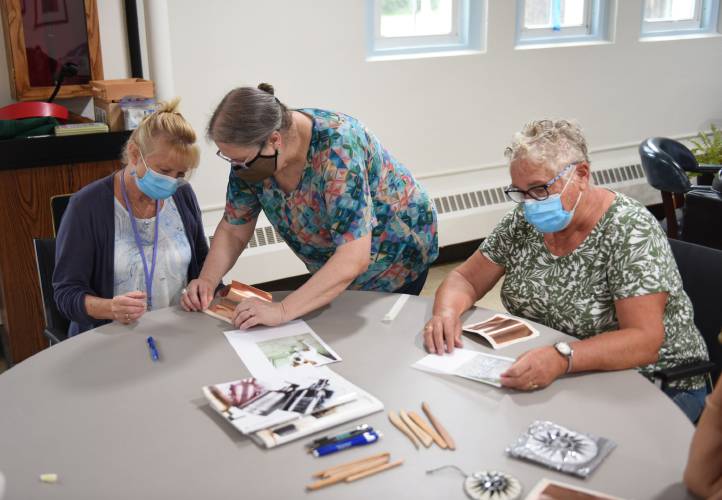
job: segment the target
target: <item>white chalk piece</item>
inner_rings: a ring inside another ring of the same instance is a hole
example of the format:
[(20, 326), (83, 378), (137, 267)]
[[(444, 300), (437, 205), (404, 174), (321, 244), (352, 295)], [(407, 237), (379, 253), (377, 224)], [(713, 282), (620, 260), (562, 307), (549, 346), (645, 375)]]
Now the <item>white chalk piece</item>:
[(40, 481), (44, 483), (56, 483), (58, 480), (58, 475), (54, 473), (46, 473), (40, 475)]
[(383, 318), (383, 322), (391, 322), (394, 320), (410, 297), (410, 295), (405, 294), (401, 294), (387, 314)]

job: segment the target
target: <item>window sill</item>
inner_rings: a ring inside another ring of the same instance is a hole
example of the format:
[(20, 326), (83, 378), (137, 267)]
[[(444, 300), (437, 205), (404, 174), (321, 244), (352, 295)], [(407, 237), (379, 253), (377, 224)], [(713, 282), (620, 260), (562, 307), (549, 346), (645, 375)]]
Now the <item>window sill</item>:
[(551, 42), (542, 41), (538, 42), (527, 42), (519, 43), (513, 48), (516, 50), (527, 50), (544, 49), (568, 47), (596, 46), (611, 45), (613, 42), (609, 40), (584, 40), (585, 41)]
[(412, 59), (416, 59), (439, 58), (446, 57), (467, 56), (484, 54), (485, 50), (467, 49), (459, 49), (457, 50), (451, 50), (427, 52), (406, 53), (386, 54), (379, 54), (366, 57), (366, 62), (393, 61)]
[(645, 43), (649, 42), (672, 41), (696, 39), (713, 39), (722, 37), (722, 34), (717, 32), (702, 32), (682, 33), (678, 32), (676, 33), (665, 33), (647, 34), (640, 37), (639, 41)]

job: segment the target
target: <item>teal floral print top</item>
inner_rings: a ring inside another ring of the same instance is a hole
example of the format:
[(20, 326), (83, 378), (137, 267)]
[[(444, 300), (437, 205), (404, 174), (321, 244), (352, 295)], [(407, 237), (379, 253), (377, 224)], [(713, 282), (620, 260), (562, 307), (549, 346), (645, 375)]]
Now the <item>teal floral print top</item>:
[(318, 271), (330, 258), (339, 246), (371, 233), (372, 239), (369, 268), (355, 280), (348, 288), (392, 292), (413, 281), (435, 260), (438, 254), (437, 219), (433, 203), (422, 186), (416, 182), (409, 170), (392, 157), (375, 136), (357, 120), (344, 114), (316, 109), (299, 109), (313, 119), (313, 129), (305, 168), (297, 189), (287, 194), (281, 190), (273, 177), (254, 183), (241, 180), (230, 171), (224, 219), (232, 224), (245, 224), (254, 220), (262, 210), (284, 240), (312, 273)]
[[(665, 235), (657, 222), (645, 207), (623, 194), (617, 193), (614, 201), (584, 241), (570, 254), (558, 257), (550, 253), (543, 240), (543, 235), (526, 222), (521, 205), (506, 215), (480, 246), (481, 253), (506, 270), (501, 293), (502, 302), (510, 313), (545, 325), (580, 339), (619, 329), (614, 302), (624, 298), (667, 292), (668, 297), (664, 313), (665, 338), (656, 363), (638, 368), (641, 373), (651, 379), (655, 370), (708, 359), (706, 346), (693, 321), (692, 305), (682, 286), (682, 281)], [(699, 389), (705, 385), (701, 376), (670, 383), (672, 387), (683, 390)]]

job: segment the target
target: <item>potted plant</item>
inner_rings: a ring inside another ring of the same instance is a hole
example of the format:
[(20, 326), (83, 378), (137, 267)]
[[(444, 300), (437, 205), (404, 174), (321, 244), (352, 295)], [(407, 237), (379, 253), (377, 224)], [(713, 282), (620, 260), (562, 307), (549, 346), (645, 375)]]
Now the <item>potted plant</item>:
[(711, 126), (711, 133), (700, 132), (697, 136), (697, 140), (690, 140), (694, 146), (691, 151), (695, 156), (699, 164), (722, 164), (722, 131), (713, 124)]

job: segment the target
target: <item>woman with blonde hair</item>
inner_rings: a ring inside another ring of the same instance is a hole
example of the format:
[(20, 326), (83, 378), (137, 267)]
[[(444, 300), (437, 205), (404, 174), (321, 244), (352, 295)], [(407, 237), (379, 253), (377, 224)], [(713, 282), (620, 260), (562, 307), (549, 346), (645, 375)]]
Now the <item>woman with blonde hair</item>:
[(185, 179), (199, 164), (199, 153), (193, 128), (177, 110), (179, 99), (163, 104), (133, 131), (123, 151), (123, 169), (88, 185), (72, 196), (58, 232), (56, 246), (56, 264), (53, 280), (55, 301), (61, 313), (71, 320), (69, 335), (74, 335), (112, 321), (128, 324), (138, 320), (146, 311), (178, 304), (185, 285), (197, 276), (209, 251), (195, 194)]

